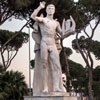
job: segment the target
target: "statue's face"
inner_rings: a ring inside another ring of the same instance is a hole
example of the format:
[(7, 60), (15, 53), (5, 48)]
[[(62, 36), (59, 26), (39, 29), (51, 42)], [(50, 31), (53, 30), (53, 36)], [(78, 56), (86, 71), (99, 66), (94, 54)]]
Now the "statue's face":
[(55, 6), (52, 4), (51, 4), (47, 6), (46, 11), (48, 15), (54, 14), (55, 12)]

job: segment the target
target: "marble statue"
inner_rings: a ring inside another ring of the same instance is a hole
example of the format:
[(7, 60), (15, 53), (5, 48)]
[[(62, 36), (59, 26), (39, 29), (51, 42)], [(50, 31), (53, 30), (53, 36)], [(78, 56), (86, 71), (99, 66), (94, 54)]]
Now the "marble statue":
[[(68, 21), (63, 20), (62, 29), (61, 28), (59, 22), (57, 20), (53, 19), (53, 16), (55, 12), (55, 6), (53, 4), (49, 4), (46, 9), (47, 16), (45, 17), (42, 16), (38, 17), (37, 15), (40, 10), (44, 8), (45, 8), (45, 2), (43, 1), (44, 2), (40, 2), (40, 4), (38, 8), (34, 10), (34, 11), (31, 16), (32, 19), (35, 20), (34, 29), (32, 36), (35, 41), (35, 50), (34, 48), (35, 54), (35, 65), (34, 72), (33, 89), (33, 95), (36, 94), (41, 93), (58, 92), (64, 92), (64, 89), (62, 79), (62, 74), (61, 67), (59, 59), (59, 53), (61, 49), (60, 43), (59, 39), (69, 37), (67, 36), (71, 36), (70, 35), (75, 33), (75, 23), (72, 17), (70, 15), (70, 19), (66, 20)], [(72, 27), (70, 24), (72, 21)]]

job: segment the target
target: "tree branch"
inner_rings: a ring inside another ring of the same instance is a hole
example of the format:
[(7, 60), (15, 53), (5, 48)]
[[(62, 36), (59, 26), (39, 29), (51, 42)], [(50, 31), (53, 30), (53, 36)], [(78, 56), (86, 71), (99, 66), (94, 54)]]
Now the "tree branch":
[(91, 63), (91, 68), (93, 68), (93, 60), (91, 56), (90, 51), (88, 51), (89, 58)]
[(91, 23), (89, 23), (91, 30), (93, 30)]
[(89, 39), (89, 36), (86, 31), (86, 28), (82, 29), (84, 30), (84, 32)]
[(1, 25), (8, 19), (12, 16), (14, 12), (13, 13), (1, 21), (0, 24)]
[(23, 29), (29, 22), (28, 20), (25, 25), (18, 31), (20, 32), (15, 33), (12, 37), (7, 40), (0, 49), (4, 48), (9, 42), (19, 34), (20, 34), (20, 33)]
[(3, 66), (4, 68), (2, 69), (5, 69), (6, 65), (5, 64), (4, 55), (3, 57), (3, 52), (1, 50), (1, 54)]
[(95, 26), (92, 31), (92, 34), (90, 38), (92, 39), (94, 35), (95, 31), (95, 30), (100, 22), (100, 18), (99, 18)]
[(4, 65), (7, 65), (8, 64), (9, 60), (9, 51), (7, 47), (7, 52), (8, 58), (7, 62), (6, 60), (7, 64)]
[(89, 67), (89, 64), (86, 58), (79, 45), (78, 40), (78, 34), (80, 33), (77, 33), (76, 36), (76, 44), (78, 48), (78, 49), (80, 52), (87, 66)]
[(10, 66), (12, 60), (14, 59), (18, 52), (18, 51), (17, 49), (14, 55), (10, 60), (8, 66), (7, 64), (6, 69)]

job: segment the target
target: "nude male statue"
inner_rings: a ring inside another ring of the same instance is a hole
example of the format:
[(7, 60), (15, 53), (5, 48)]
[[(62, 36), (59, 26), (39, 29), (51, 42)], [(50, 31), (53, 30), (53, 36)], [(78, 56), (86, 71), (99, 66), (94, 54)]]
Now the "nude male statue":
[(56, 34), (58, 33), (60, 34), (60, 38), (63, 34), (62, 30), (59, 23), (59, 22), (53, 19), (53, 16), (55, 12), (55, 6), (52, 4), (48, 5), (46, 9), (47, 16), (45, 18), (43, 17), (38, 17), (37, 15), (40, 10), (44, 8), (45, 8), (45, 2), (43, 1), (44, 2), (40, 2), (40, 4), (38, 8), (34, 10), (34, 11), (31, 16), (32, 19), (39, 23), (39, 24), (41, 31), (41, 36), (42, 36), (40, 44), (40, 54), (42, 66), (41, 64), (42, 68), (43, 66), (44, 80), (43, 78), (44, 82), (43, 92), (48, 92), (48, 86), (47, 81), (48, 81), (47, 77), (48, 73), (47, 68), (48, 56), (49, 56), (53, 66), (53, 92), (61, 92), (63, 91), (62, 88), (60, 88), (61, 79), (59, 75), (62, 75), (60, 74), (61, 72), (61, 68), (59, 58), (59, 53), (57, 49), (55, 38), (56, 38)]

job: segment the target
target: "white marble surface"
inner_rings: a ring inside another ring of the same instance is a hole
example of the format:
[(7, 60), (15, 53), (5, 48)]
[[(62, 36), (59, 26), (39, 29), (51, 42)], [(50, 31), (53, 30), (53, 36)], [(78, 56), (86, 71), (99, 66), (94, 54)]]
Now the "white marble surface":
[(49, 96), (26, 96), (25, 95), (24, 100), (82, 100), (78, 97), (74, 97), (66, 96), (59, 96), (61, 95), (57, 96), (53, 96), (47, 95)]
[(53, 96), (69, 96), (69, 93), (61, 92), (51, 92), (47, 93), (43, 93), (33, 94), (33, 96), (40, 96), (38, 97), (43, 96), (41, 97), (46, 96), (44, 97)]

